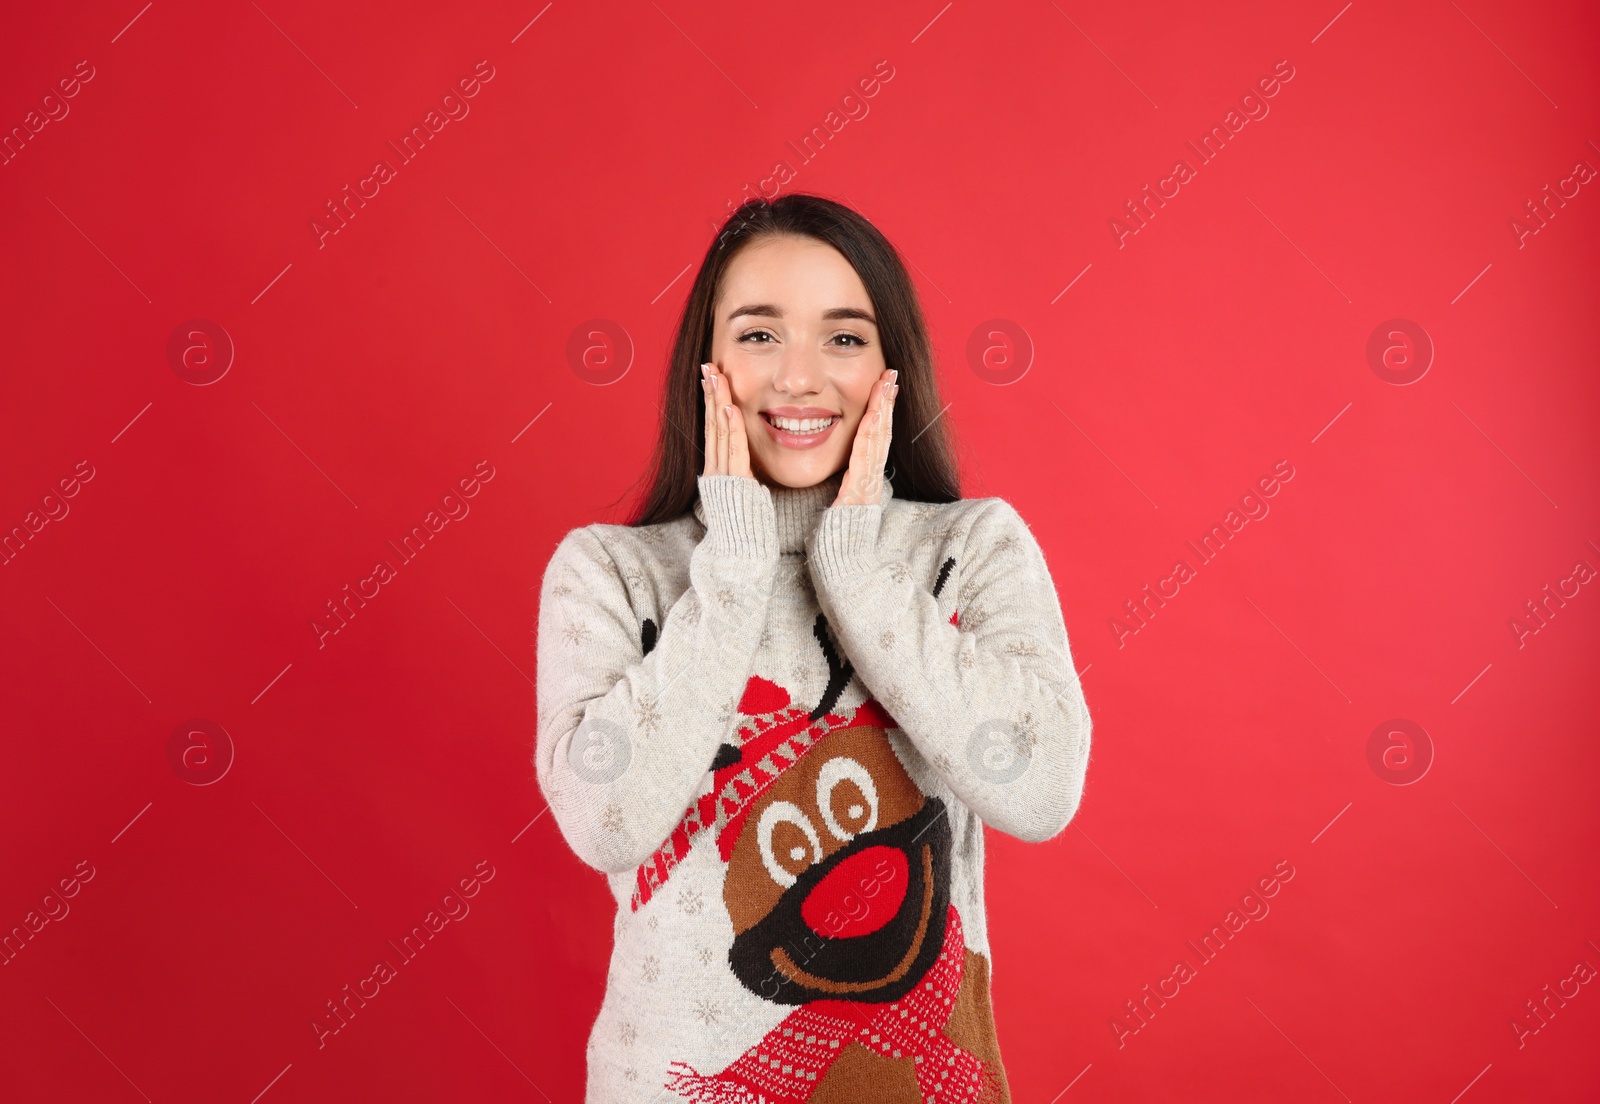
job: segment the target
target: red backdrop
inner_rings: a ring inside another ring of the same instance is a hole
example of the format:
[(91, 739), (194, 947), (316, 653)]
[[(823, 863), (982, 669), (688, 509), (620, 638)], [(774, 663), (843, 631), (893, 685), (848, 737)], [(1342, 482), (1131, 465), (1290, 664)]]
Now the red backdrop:
[[(0, 1068), (6, 1100), (580, 1100), (586, 1034), (603, 992), (612, 904), (546, 816), (531, 767), (536, 586), (554, 544), (573, 526), (617, 520), (649, 453), (666, 342), (714, 224), (747, 190), (817, 191), (855, 204), (906, 252), (929, 313), (969, 494), (1007, 497), (1033, 526), (1056, 577), (1096, 729), (1085, 800), (1070, 829), (1035, 847), (992, 833), (988, 887), (999, 1033), (1018, 1101), (1567, 1101), (1600, 1099), (1595, 693), (1600, 617), (1595, 374), (1600, 115), (1594, 8), (1503, 3), (1113, 5), (549, 5), (201, 4), (14, 6), (1, 18), (5, 353), (0, 609), (6, 626)], [(356, 1012), (328, 1011), (383, 960), (395, 974)]]

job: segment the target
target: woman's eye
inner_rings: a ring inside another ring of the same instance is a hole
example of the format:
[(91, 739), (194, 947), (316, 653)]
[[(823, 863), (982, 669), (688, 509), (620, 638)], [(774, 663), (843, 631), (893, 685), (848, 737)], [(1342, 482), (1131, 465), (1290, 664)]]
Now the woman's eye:
[[(740, 336), (738, 342), (745, 342), (754, 337), (769, 337), (772, 336), (765, 331), (752, 331)], [(770, 343), (768, 342), (755, 342), (758, 343)]]
[(864, 347), (868, 343), (857, 335), (849, 333), (836, 335), (835, 340), (842, 339), (849, 339), (857, 344), (853, 347)]

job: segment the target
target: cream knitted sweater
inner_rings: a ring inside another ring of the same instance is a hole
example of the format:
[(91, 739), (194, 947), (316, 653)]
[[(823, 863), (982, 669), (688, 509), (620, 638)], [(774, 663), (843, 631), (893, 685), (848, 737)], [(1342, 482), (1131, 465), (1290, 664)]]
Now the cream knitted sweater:
[(1092, 726), (1071, 656), (1059, 600), (1040, 547), (1015, 509), (999, 497), (931, 504), (895, 499), (886, 479), (882, 504), (832, 507), (843, 472), (811, 488), (771, 488), (747, 476), (700, 476), (694, 512), (654, 526), (591, 525), (566, 534), (543, 573), (537, 640), (537, 778), (556, 823), (579, 858), (606, 874), (618, 906), (606, 993), (588, 1042), (589, 1102), (1009, 1101), (990, 1001), (981, 824), (1033, 842), (1054, 836), (1074, 817), (1084, 786)]

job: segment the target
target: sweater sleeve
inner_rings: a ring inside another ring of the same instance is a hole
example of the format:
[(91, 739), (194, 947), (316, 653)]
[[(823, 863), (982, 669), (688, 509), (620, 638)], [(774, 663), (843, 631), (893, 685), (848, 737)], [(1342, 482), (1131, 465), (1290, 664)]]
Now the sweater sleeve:
[(537, 729), (535, 763), (540, 788), (566, 840), (583, 861), (607, 874), (628, 871), (644, 861), (669, 834), (692, 801), (734, 719), (734, 708), (747, 680), (765, 625), (780, 553), (771, 491), (752, 477), (699, 476), (699, 491), (706, 508), (706, 533), (690, 556), (688, 589), (673, 603), (649, 648), (620, 571), (592, 528), (574, 529), (560, 543), (543, 575), (536, 647)]
[(1076, 813), (1084, 787), (1092, 725), (1071, 655), (1060, 602), (1042, 552), (1026, 523), (1009, 503), (996, 497), (976, 517), (950, 583), (960, 579), (955, 625), (942, 615), (928, 580), (914, 579), (904, 563), (883, 558), (877, 546), (884, 505), (829, 506), (811, 537), (808, 564), (821, 606), (857, 672), (955, 793), (986, 824), (1027, 841), (1040, 842), (1060, 832)]

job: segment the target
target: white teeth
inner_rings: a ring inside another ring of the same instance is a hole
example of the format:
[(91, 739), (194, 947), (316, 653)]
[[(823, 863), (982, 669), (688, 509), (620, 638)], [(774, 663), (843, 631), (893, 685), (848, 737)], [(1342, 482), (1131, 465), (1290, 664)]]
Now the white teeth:
[(818, 432), (828, 427), (836, 418), (823, 418), (799, 419), (771, 416), (770, 420), (775, 426), (788, 432), (799, 433), (809, 433)]

